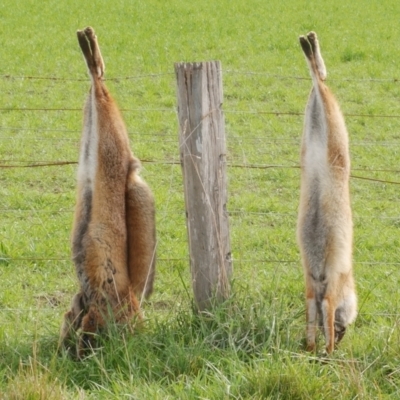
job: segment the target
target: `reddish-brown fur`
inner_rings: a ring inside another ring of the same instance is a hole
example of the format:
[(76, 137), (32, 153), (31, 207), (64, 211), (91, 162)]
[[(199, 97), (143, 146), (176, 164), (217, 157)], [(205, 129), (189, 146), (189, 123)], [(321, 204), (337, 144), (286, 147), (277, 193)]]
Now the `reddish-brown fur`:
[(73, 298), (71, 310), (66, 313), (61, 332), (61, 342), (68, 340), (73, 330), (81, 330), (78, 355), (83, 356), (86, 349), (94, 345), (94, 336), (110, 319), (119, 322), (127, 322), (135, 315), (140, 318), (139, 295), (150, 295), (153, 285), (155, 262), (155, 220), (154, 201), (150, 190), (138, 175), (140, 163), (132, 154), (125, 125), (116, 104), (110, 95), (103, 81), (104, 64), (93, 28), (88, 27), (83, 31), (77, 32), (79, 42), (88, 67), (92, 85), (84, 110), (84, 122), (78, 171), (77, 199), (72, 237), (72, 251), (80, 286), (80, 292)]
[(330, 354), (334, 349), (334, 345), (342, 339), (346, 328), (356, 317), (356, 306), (357, 302), (352, 272), (352, 220), (349, 190), (350, 162), (348, 146), (348, 135), (342, 114), (336, 100), (324, 82), (326, 75), (326, 69), (319, 48), (317, 37), (313, 31), (305, 37), (300, 37), (300, 42), (310, 69), (313, 85), (306, 109), (301, 152), (301, 191), (297, 235), (302, 258), (306, 287), (307, 350), (313, 351), (316, 347), (316, 330), (318, 321), (325, 334), (326, 350)]

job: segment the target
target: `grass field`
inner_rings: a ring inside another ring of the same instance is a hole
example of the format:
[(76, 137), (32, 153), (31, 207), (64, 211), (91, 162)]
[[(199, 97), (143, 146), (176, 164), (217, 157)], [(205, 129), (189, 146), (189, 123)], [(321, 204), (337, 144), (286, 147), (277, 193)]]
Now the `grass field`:
[[(398, 399), (400, 395), (400, 185), (400, 54), (398, 22), (400, 2), (392, 0), (319, 1), (319, 8), (306, 1), (156, 1), (20, 1), (2, 0), (0, 4), (0, 201), (0, 399)], [(142, 175), (154, 191), (157, 207), (158, 260), (155, 293), (145, 305), (146, 329), (133, 335), (113, 328), (102, 338), (101, 349), (80, 363), (56, 350), (61, 320), (78, 285), (70, 258), (70, 234), (75, 198), (76, 164), (34, 167), (29, 164), (77, 161), (84, 99), (90, 84), (74, 32), (88, 25), (96, 28), (106, 65), (107, 85), (123, 111), (135, 155), (144, 161)], [(299, 146), (303, 112), (311, 83), (297, 37), (311, 30), (317, 31), (328, 72), (328, 83), (341, 104), (349, 130), (352, 161), (351, 193), (354, 218), (354, 267), (359, 299), (359, 314), (336, 353), (327, 360), (304, 352), (304, 283), (295, 236), (299, 189)], [(174, 61), (204, 61), (216, 59), (222, 61), (228, 155), (230, 228), (234, 266), (232, 298), (203, 318), (193, 314), (181, 172), (179, 160)]]

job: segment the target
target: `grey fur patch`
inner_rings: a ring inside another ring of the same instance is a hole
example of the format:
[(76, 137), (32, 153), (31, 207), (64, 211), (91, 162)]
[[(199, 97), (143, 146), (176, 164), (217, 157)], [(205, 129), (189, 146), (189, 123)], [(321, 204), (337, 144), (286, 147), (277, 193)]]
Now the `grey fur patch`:
[(322, 282), (326, 280), (325, 263), (325, 257), (329, 231), (324, 220), (324, 213), (321, 208), (320, 199), (320, 188), (319, 178), (315, 177), (314, 183), (311, 186), (315, 189), (310, 193), (308, 208), (301, 231), (301, 237), (306, 256), (310, 267), (310, 273), (313, 279), (318, 282)]
[(317, 94), (314, 87), (311, 92), (307, 106), (307, 115), (311, 116), (307, 121), (309, 124), (309, 128), (305, 131), (309, 133), (308, 139), (312, 141), (317, 141), (321, 142), (326, 147), (327, 141), (326, 130), (322, 128), (324, 128), (325, 122), (325, 112), (322, 105), (321, 106), (321, 101), (317, 98)]
[(82, 203), (83, 201), (82, 209), (81, 218), (77, 225), (75, 229), (72, 245), (73, 260), (76, 268), (77, 274), (83, 290), (85, 291), (85, 288), (88, 284), (88, 280), (86, 274), (84, 270), (84, 265), (86, 257), (86, 254), (84, 242), (88, 227), (91, 220), (92, 202), (92, 192), (90, 189), (86, 189), (83, 196)]
[[(92, 136), (90, 133), (87, 137), (87, 141), (84, 144), (84, 153), (85, 157), (84, 158), (86, 162), (89, 159), (91, 147), (91, 140)], [(92, 105), (89, 99), (89, 104), (87, 108), (86, 120), (88, 125), (88, 126), (92, 127), (93, 125), (93, 114)], [(90, 93), (89, 98), (90, 100), (91, 94), (91, 93)], [(91, 91), (95, 89), (91, 88)]]

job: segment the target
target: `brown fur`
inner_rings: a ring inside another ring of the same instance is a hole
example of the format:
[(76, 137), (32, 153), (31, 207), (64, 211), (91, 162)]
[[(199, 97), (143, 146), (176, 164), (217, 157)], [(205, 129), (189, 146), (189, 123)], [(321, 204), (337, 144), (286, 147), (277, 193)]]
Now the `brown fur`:
[(319, 44), (315, 33), (311, 32), (305, 37), (300, 37), (300, 42), (311, 72), (313, 85), (306, 109), (301, 152), (301, 191), (297, 234), (305, 276), (306, 290), (307, 348), (311, 351), (316, 349), (316, 330), (318, 319), (325, 336), (327, 353), (334, 351), (334, 345), (342, 339), (346, 328), (356, 317), (356, 297), (352, 271), (352, 220), (349, 190), (350, 162), (348, 146), (348, 135), (343, 117), (336, 99), (325, 84), (326, 70), (319, 48)]
[(78, 171), (77, 199), (72, 237), (72, 251), (80, 286), (80, 292), (73, 298), (71, 310), (66, 313), (61, 332), (61, 342), (69, 341), (72, 331), (82, 330), (79, 344), (78, 355), (83, 356), (87, 348), (94, 346), (94, 335), (100, 331), (110, 319), (120, 322), (127, 322), (135, 315), (140, 318), (139, 296), (150, 294), (153, 284), (155, 265), (155, 220), (154, 201), (151, 191), (138, 175), (140, 163), (132, 154), (125, 126), (117, 106), (108, 91), (102, 79), (105, 67), (93, 28), (88, 27), (83, 31), (77, 31), (78, 40), (87, 64), (92, 82), (92, 86), (84, 108), (84, 122)]

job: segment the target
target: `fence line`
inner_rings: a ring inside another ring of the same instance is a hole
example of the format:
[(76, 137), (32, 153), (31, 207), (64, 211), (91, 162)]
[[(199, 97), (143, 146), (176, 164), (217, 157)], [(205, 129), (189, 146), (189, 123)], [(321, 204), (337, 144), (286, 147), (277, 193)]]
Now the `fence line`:
[[(294, 142), (299, 143), (301, 138), (301, 128), (299, 132), (299, 130), (293, 129), (290, 133), (295, 133), (299, 136), (294, 138), (290, 137), (284, 137), (284, 138), (272, 136), (271, 134), (267, 134), (262, 136), (250, 137), (244, 137), (233, 135), (229, 135), (229, 140), (233, 139), (235, 140), (252, 141), (261, 140), (265, 141), (266, 139), (270, 140), (274, 142)], [(81, 128), (73, 129), (44, 128), (40, 128), (34, 127), (30, 128), (22, 127), (0, 126), (0, 130), (15, 131), (24, 131), (47, 132), (62, 132), (80, 134), (81, 132)], [(153, 136), (168, 137), (176, 139), (177, 138), (177, 134), (166, 135), (161, 133), (130, 132), (129, 132), (127, 134), (133, 135), (140, 134), (140, 136)], [(371, 140), (354, 141), (353, 139), (350, 144), (371, 144), (384, 143), (390, 145), (394, 143), (398, 144), (400, 141), (391, 141), (379, 142), (369, 139)], [(6, 136), (4, 137), (0, 137), (0, 139), (13, 139), (16, 137)], [(50, 140), (54, 139), (58, 140), (60, 138), (44, 138)], [(399, 131), (396, 135), (400, 135)], [(77, 139), (80, 140), (79, 136)]]
[[(0, 169), (23, 168), (35, 168), (40, 167), (61, 166), (78, 164), (78, 161), (35, 161), (13, 160), (0, 160)], [(300, 165), (268, 165), (246, 164), (235, 164), (227, 163), (228, 168), (255, 169), (300, 169)], [(351, 174), (351, 178), (365, 180), (382, 183), (395, 184), (400, 185), (400, 182), (384, 180), (368, 177), (364, 177)], [(168, 165), (180, 165), (180, 161), (165, 161), (141, 159), (141, 163)], [(355, 168), (351, 170), (370, 172), (386, 172), (399, 173), (399, 170), (377, 169), (378, 170)], [(13, 163), (22, 163), (20, 164), (7, 164), (8, 162)]]
[[(224, 108), (224, 113), (241, 114), (249, 114), (264, 115), (287, 116), (300, 116), (304, 117), (304, 112), (288, 112), (268, 111), (254, 111), (250, 110), (248, 111), (238, 110), (239, 111), (233, 110), (225, 110)], [(374, 114), (361, 114), (343, 113), (344, 117), (356, 117), (379, 118), (400, 118), (400, 115), (396, 115)]]
[[(36, 127), (31, 128), (15, 127), (0, 126), (0, 130), (17, 131), (25, 131), (48, 132), (57, 132), (72, 133), (79, 134), (81, 133), (81, 129), (68, 129), (46, 128), (34, 128)], [(158, 136), (165, 137), (166, 135), (158, 133), (140, 133), (141, 136)], [(7, 136), (8, 137), (0, 137), (0, 139), (4, 139), (9, 138), (13, 139), (15, 137), (11, 137)], [(137, 132), (128, 132), (128, 134), (132, 135), (137, 134)], [(176, 137), (176, 135), (169, 135), (172, 139), (172, 137)], [(53, 138), (58, 140), (60, 138)], [(76, 139), (71, 139), (74, 140)]]
[[(299, 80), (309, 81), (312, 79), (308, 76), (299, 76), (271, 74), (267, 72), (257, 71), (242, 71), (226, 69), (222, 72), (226, 74), (250, 76), (260, 76), (282, 80)], [(16, 76), (8, 74), (0, 75), (0, 79), (19, 80), (47, 80), (65, 82), (69, 81), (72, 82), (89, 82), (89, 78), (68, 78), (56, 77), (34, 76), (28, 76), (20, 75)], [(393, 78), (346, 78), (334, 77), (329, 76), (329, 81), (363, 82), (368, 83), (370, 82), (383, 83), (387, 82), (398, 83), (400, 79), (395, 77)], [(106, 81), (114, 81), (118, 82), (120, 81), (141, 79), (150, 77), (175, 76), (175, 72), (162, 72), (160, 73), (153, 73), (130, 76), (111, 77), (103, 79)]]
[[(43, 306), (36, 306), (29, 308), (1, 308), (0, 313), (13, 312), (11, 313), (20, 312), (34, 312), (38, 313), (43, 312), (44, 308), (51, 310), (58, 306), (59, 300), (52, 295), (47, 295), (39, 294), (34, 296), (34, 300), (46, 300), (48, 304), (47, 307)], [(370, 312), (365, 312), (361, 310), (358, 313), (359, 316), (365, 316), (388, 317), (399, 317), (400, 313)], [(353, 358), (352, 360), (341, 360), (341, 362), (345, 361), (353, 364), (356, 362)], [(303, 326), (302, 322), (301, 324), (297, 324), (293, 325), (298, 327)], [(315, 358), (315, 361), (321, 362), (321, 358)], [(11, 322), (6, 321), (5, 324), (9, 323), (10, 325)], [(157, 303), (157, 301), (154, 302)]]
[[(89, 78), (66, 78), (52, 77), (30, 76), (15, 76), (6, 74), (4, 75), (0, 75), (0, 79), (5, 79), (14, 80), (18, 79), (27, 80), (46, 80), (66, 82), (66, 81), (75, 82), (82, 82), (80, 81), (89, 82)], [(135, 76), (115, 77), (104, 78), (105, 81), (116, 81), (116, 82), (124, 80), (131, 80), (140, 79), (148, 77), (157, 77), (170, 75), (174, 75), (173, 71), (166, 73), (155, 73), (143, 74)]]
[[(15, 141), (19, 140), (28, 141), (35, 141), (58, 142), (62, 141), (80, 143), (80, 132), (76, 138), (42, 137), (39, 136), (26, 138), (8, 136), (4, 137), (0, 136), (0, 140), (9, 141)], [(233, 137), (231, 136), (229, 141), (234, 140), (250, 143), (262, 140), (263, 144), (270, 144), (285, 143), (292, 146), (299, 146), (301, 138), (292, 140), (272, 139), (267, 140), (259, 138), (249, 138)], [(398, 141), (372, 142), (373, 141), (357, 141), (351, 142), (350, 147), (366, 146), (383, 147), (391, 147), (400, 145), (400, 140)], [(176, 139), (173, 135), (153, 134), (162, 138), (163, 144), (168, 143), (176, 143)], [(159, 143), (159, 140), (146, 138), (146, 143)], [(132, 133), (128, 133), (128, 135), (153, 136), (150, 134)], [(390, 173), (390, 170), (386, 171)]]
[[(19, 261), (71, 261), (71, 258), (63, 257), (0, 257), (0, 262)], [(300, 263), (300, 259), (279, 260), (273, 259), (243, 259), (239, 258), (237, 259), (233, 257), (233, 261), (236, 263), (265, 263), (272, 264), (270, 263), (283, 264), (294, 264), (298, 265)], [(400, 262), (373, 261), (359, 261), (353, 260), (353, 263), (357, 265), (379, 265), (396, 266), (400, 266)], [(187, 257), (175, 258), (170, 258), (162, 257), (157, 259), (157, 261), (168, 262), (177, 262), (181, 261), (185, 262), (189, 261)]]
[[(36, 112), (34, 111), (54, 112), (65, 111), (82, 112), (83, 108), (13, 108), (7, 107), (5, 108), (0, 108), (0, 111), (9, 112), (23, 112), (27, 111), (32, 112), (30, 111)], [(171, 112), (176, 113), (175, 109), (170, 108), (166, 108), (152, 109), (139, 108), (135, 109), (126, 109), (120, 108), (121, 113), (122, 112)]]
[[(24, 165), (14, 165), (0, 164), (0, 168), (2, 169), (19, 168), (34, 168), (39, 167), (56, 166), (60, 166), (78, 164), (78, 162), (76, 161), (64, 161), (48, 162), (44, 162), (37, 161), (29, 163), (28, 163)], [(18, 161), (12, 161), (15, 162), (20, 162)]]
[[(229, 110), (224, 109), (223, 112), (226, 114), (237, 114), (260, 115), (289, 116), (299, 116), (304, 117), (304, 111), (300, 112), (295, 112), (287, 111), (289, 112), (271, 111), (243, 110)], [(58, 112), (62, 111), (75, 112), (82, 112), (82, 108), (13, 108), (8, 107), (4, 108), (0, 108), (0, 112), (33, 112), (37, 111), (50, 112)], [(175, 108), (157, 108), (153, 109), (147, 108), (141, 108), (127, 109), (121, 108), (120, 111), (123, 112), (159, 112), (176, 113)], [(360, 114), (344, 113), (344, 117), (354, 117), (377, 118), (393, 118), (395, 119), (400, 118), (400, 115), (372, 114)]]
[(350, 177), (352, 178), (364, 180), (375, 182), (384, 183), (400, 185), (400, 182), (394, 181), (381, 180), (379, 179), (374, 178), (364, 177), (353, 175), (351, 173)]
[[(9, 141), (16, 141), (20, 140), (27, 141), (61, 142), (74, 142), (78, 144), (80, 141), (80, 135), (75, 138), (43, 137), (32, 137), (28, 138), (14, 137), (1, 137), (0, 135), (0, 140)], [(389, 147), (396, 146), (400, 145), (400, 139), (399, 141), (383, 142), (360, 141), (352, 142), (349, 147), (367, 146), (382, 147)], [(239, 137), (230, 137), (230, 140), (235, 140), (242, 141), (247, 143), (251, 143), (253, 141), (260, 141), (262, 140), (263, 144), (275, 144), (284, 142), (286, 141), (278, 139), (276, 140), (269, 140), (247, 138), (244, 140)], [(162, 143), (176, 143), (176, 139), (171, 135), (156, 134), (153, 136), (158, 136), (162, 138)], [(286, 142), (292, 146), (299, 146), (300, 142), (300, 139), (293, 139), (293, 143), (289, 140)], [(145, 138), (146, 143), (159, 143), (159, 140), (155, 139), (149, 139)], [(128, 134), (130, 135), (151, 136), (153, 135), (136, 133), (134, 134)], [(384, 170), (378, 170), (384, 172), (398, 172), (400, 171)], [(170, 139), (165, 139), (166, 137), (170, 137)]]
[[(18, 208), (6, 208), (0, 209), (0, 213), (26, 213), (30, 212), (32, 213), (55, 214), (72, 214), (74, 211), (74, 207), (72, 204), (70, 208), (66, 207), (59, 209), (44, 209), (28, 208), (24, 209)], [(293, 217), (297, 218), (297, 212), (279, 212), (271, 211), (267, 212), (257, 211), (247, 211), (239, 209), (230, 209), (228, 205), (227, 211), (230, 216), (240, 215), (261, 216), (286, 217)], [(385, 216), (357, 215), (352, 215), (355, 220), (367, 219), (370, 220), (372, 219), (385, 220), (400, 220), (400, 216)], [(181, 215), (183, 216), (185, 212), (184, 209), (176, 209), (174, 210), (169, 210), (168, 215), (174, 214), (175, 215)]]
[[(284, 80), (288, 79), (299, 80), (304, 80), (311, 81), (311, 77), (307, 76), (289, 76), (291, 75), (286, 76), (268, 73), (264, 72), (244, 71), (237, 71), (228, 69), (223, 71), (223, 73), (242, 75), (248, 75), (261, 76)], [(361, 82), (390, 82), (395, 83), (399, 82), (400, 78), (345, 78), (331, 77), (330, 75), (329, 80), (332, 81), (338, 81)]]
[[(245, 142), (259, 141), (263, 141), (263, 143), (281, 143), (285, 142), (298, 146), (301, 140), (301, 130), (293, 130), (290, 134), (297, 134), (299, 137), (287, 137), (283, 138), (274, 136), (270, 134), (266, 134), (265, 136), (247, 137), (232, 135), (228, 135), (229, 141), (233, 140), (237, 140)], [(77, 135), (81, 134), (81, 129), (67, 129), (32, 128), (0, 126), (0, 131), (19, 131), (23, 132), (27, 131), (36, 132), (52, 132), (73, 133)], [(370, 145), (379, 146), (391, 146), (400, 144), (400, 140), (388, 141), (364, 140), (351, 140), (350, 146), (366, 146)], [(155, 137), (168, 138), (168, 142), (177, 141), (177, 134), (152, 133), (128, 131), (128, 135), (133, 136), (135, 135)], [(45, 137), (47, 136), (40, 137), (34, 136), (36, 137), (29, 138), (23, 137), (22, 140), (39, 140), (58, 141), (62, 140), (67, 141), (80, 141), (80, 136), (75, 138)], [(14, 136), (0, 136), (0, 140), (10, 140), (21, 139)]]

